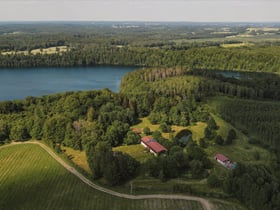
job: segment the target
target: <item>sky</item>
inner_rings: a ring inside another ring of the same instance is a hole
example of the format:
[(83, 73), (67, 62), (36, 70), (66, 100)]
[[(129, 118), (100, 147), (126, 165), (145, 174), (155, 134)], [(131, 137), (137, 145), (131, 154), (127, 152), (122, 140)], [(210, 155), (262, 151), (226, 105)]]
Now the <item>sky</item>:
[(179, 21), (202, 22), (280, 22), (280, 0), (0, 0), (0, 21)]

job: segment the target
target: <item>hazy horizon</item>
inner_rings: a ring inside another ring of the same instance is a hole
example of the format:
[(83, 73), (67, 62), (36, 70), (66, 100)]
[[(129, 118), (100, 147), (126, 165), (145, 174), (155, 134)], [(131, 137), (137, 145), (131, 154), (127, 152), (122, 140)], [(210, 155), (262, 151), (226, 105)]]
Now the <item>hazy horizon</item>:
[(111, 22), (111, 21), (124, 22), (212, 22), (280, 22), (280, 16), (279, 10), (280, 6), (280, 1), (274, 0), (196, 0), (117, 0), (0, 0), (0, 22), (37, 21), (98, 21)]

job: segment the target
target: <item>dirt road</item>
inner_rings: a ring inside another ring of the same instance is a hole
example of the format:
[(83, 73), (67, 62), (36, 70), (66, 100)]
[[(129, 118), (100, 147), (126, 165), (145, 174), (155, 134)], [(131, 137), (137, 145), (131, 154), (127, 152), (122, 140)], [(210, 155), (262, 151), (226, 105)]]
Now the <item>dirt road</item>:
[(28, 141), (26, 142), (13, 142), (12, 144), (5, 146), (0, 147), (1, 148), (2, 148), (18, 144), (35, 144), (40, 146), (41, 147), (52, 157), (59, 163), (67, 170), (78, 178), (86, 184), (95, 189), (111, 195), (123, 198), (136, 200), (145, 199), (168, 199), (183, 200), (187, 200), (200, 202), (205, 210), (213, 210), (213, 207), (211, 203), (206, 199), (200, 197), (183, 195), (166, 195), (162, 194), (146, 195), (133, 195), (116, 192), (103, 187), (97, 185), (88, 179), (74, 168), (69, 165), (55, 153), (47, 146), (37, 141)]

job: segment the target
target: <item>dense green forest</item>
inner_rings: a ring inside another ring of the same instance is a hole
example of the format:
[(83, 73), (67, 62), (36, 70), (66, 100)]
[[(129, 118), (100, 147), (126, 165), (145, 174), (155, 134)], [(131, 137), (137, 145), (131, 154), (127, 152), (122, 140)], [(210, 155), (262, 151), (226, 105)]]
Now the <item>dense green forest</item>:
[[(88, 66), (101, 64), (143, 66), (156, 67), (177, 67), (189, 69), (200, 69), (223, 70), (280, 72), (279, 42), (270, 42), (271, 38), (277, 39), (279, 32), (275, 32), (269, 35), (263, 35), (260, 30), (253, 36), (248, 30), (249, 25), (210, 25), (206, 27), (202, 25), (177, 23), (172, 24), (164, 23), (159, 24), (133, 23), (111, 23), (97, 23), (93, 24), (83, 23), (31, 24), (22, 25), (14, 24), (2, 24), (0, 31), (0, 67), (5, 67), (12, 68), (16, 67), (77, 66)], [(66, 46), (68, 50), (64, 53), (44, 54), (37, 53), (31, 54), (30, 52), (35, 49), (40, 50), (60, 46)], [(222, 47), (225, 45), (237, 44), (241, 44), (240, 47)], [(250, 39), (239, 38), (244, 35), (251, 35)], [(262, 41), (258, 41), (260, 36)]]
[(1, 63), (1, 67), (7, 67), (11, 68), (16, 67), (31, 67), (54, 66), (86, 66), (106, 64), (117, 65), (129, 65), (157, 67), (174, 67), (174, 66), (192, 69), (230, 70), (247, 71), (279, 72), (280, 66), (280, 59), (279, 55), (280, 47), (260, 46), (247, 47), (235, 49), (229, 49), (218, 47), (194, 47), (186, 50), (166, 49), (158, 49), (139, 47), (124, 46), (122, 47), (116, 46), (98, 45), (100, 46), (82, 47), (73, 48), (69, 51), (62, 54), (42, 55), (25, 55), (21, 54), (9, 55), (0, 55)]
[[(61, 22), (51, 26), (47, 24), (23, 26), (15, 24), (7, 25), (2, 23), (0, 31), (0, 67), (73, 66), (87, 66), (101, 64), (141, 66), (145, 68), (126, 74), (122, 80), (119, 94), (110, 90), (69, 92), (39, 97), (28, 97), (24, 100), (6, 101), (0, 102), (0, 144), (8, 143), (12, 140), (21, 141), (32, 139), (43, 140), (59, 153), (63, 152), (62, 146), (70, 147), (76, 150), (85, 151), (90, 168), (93, 173), (93, 179), (102, 180), (109, 186), (121, 185), (138, 176), (158, 179), (164, 182), (171, 179), (186, 177), (196, 180), (206, 179), (210, 189), (218, 189), (223, 193), (218, 196), (238, 199), (250, 209), (260, 209), (277, 210), (280, 205), (280, 148), (278, 143), (280, 135), (280, 104), (280, 76), (276, 73), (280, 71), (279, 42), (267, 41), (263, 33), (255, 34), (248, 45), (237, 47), (225, 47), (221, 44), (245, 44), (238, 37), (231, 40), (225, 37), (248, 34), (247, 25), (233, 25), (228, 29), (230, 33), (224, 33), (224, 26), (209, 26), (207, 30), (202, 25), (166, 24), (157, 25), (105, 23), (85, 24), (80, 23), (64, 24), (61, 30)], [(241, 134), (248, 138), (248, 144), (264, 148), (276, 157), (265, 164), (257, 162), (262, 154), (255, 152), (255, 162), (237, 163), (236, 169), (223, 171), (221, 176), (215, 174), (216, 167), (210, 158), (207, 148), (218, 145), (222, 148), (230, 148)], [(131, 126), (137, 125), (142, 117), (146, 117), (154, 125), (159, 125), (160, 130), (152, 131), (146, 126), (143, 131), (145, 135), (151, 135), (169, 151), (165, 154), (150, 158), (147, 162), (140, 162), (125, 153), (114, 151), (113, 148), (123, 145), (140, 144), (140, 136), (131, 131)], [(190, 139), (186, 144), (173, 134), (172, 126), (192, 126), (198, 123), (205, 124), (203, 136), (197, 141)], [(30, 54), (31, 50), (67, 46), (67, 52), (48, 54)], [(224, 139), (218, 132), (219, 127), (214, 116), (219, 116), (232, 126)], [(179, 193), (197, 193), (190, 186), (173, 185), (173, 191)], [(217, 70), (232, 70), (243, 71), (240, 77), (230, 77), (219, 74)], [(279, 31), (270, 36), (278, 37)], [(260, 35), (263, 41), (257, 41)], [(168, 139), (164, 133), (170, 133)], [(25, 50), (28, 53), (18, 53)]]

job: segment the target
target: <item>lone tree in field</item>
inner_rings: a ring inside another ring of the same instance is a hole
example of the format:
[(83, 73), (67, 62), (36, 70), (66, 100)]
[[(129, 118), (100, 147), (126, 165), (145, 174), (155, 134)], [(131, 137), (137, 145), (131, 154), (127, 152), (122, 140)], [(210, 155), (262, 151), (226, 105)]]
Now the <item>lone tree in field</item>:
[(237, 136), (235, 130), (231, 129), (230, 129), (228, 133), (228, 135), (226, 140), (226, 144), (228, 145), (232, 144), (233, 140), (236, 139)]

